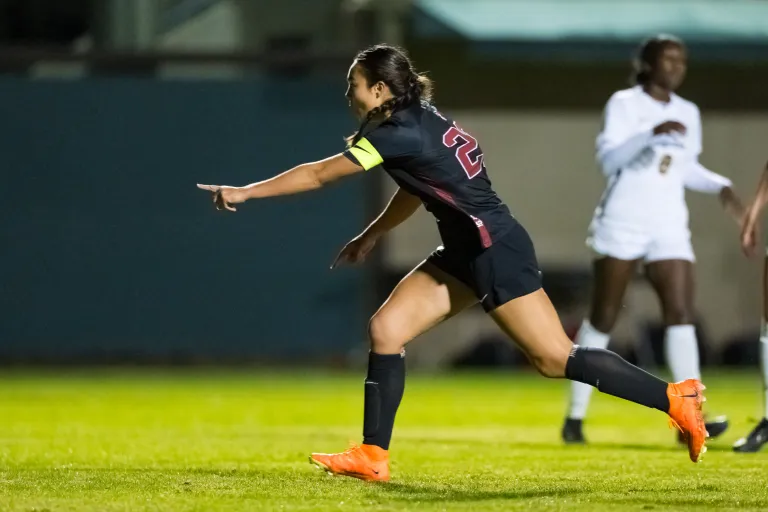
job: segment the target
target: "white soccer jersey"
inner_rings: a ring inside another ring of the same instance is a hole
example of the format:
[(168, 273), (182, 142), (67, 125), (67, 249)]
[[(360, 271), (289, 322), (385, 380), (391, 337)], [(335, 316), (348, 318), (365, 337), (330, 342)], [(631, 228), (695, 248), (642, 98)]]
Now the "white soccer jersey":
[[(646, 232), (688, 232), (688, 211), (685, 199), (685, 188), (707, 193), (717, 193), (724, 187), (732, 185), (730, 180), (706, 169), (698, 161), (702, 148), (702, 133), (699, 109), (695, 104), (673, 94), (669, 103), (659, 102), (643, 91), (642, 87), (638, 86), (614, 93), (605, 107), (603, 128), (597, 139), (597, 159), (607, 180), (607, 187), (595, 212), (593, 230), (598, 224), (615, 228)], [(678, 133), (654, 135), (653, 128), (666, 121), (678, 121), (688, 129), (685, 134)]]

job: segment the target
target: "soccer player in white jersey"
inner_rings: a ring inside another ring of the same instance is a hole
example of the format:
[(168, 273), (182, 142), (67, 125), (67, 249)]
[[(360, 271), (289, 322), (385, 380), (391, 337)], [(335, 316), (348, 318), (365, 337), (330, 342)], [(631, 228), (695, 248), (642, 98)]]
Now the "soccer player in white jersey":
[[(763, 317), (760, 336), (759, 351), (760, 365), (762, 374), (764, 393), (764, 412), (763, 417), (756, 427), (746, 436), (738, 440), (734, 445), (734, 451), (743, 453), (758, 452), (768, 441), (768, 250), (766, 254), (763, 273)], [(742, 247), (747, 255), (751, 255), (754, 251), (757, 242), (758, 218), (768, 202), (768, 164), (763, 173), (754, 199), (747, 211), (742, 229)]]
[[(686, 74), (687, 54), (683, 42), (672, 36), (660, 35), (645, 41), (641, 46), (634, 64), (634, 87), (616, 92), (608, 100), (604, 113), (604, 123), (596, 143), (597, 160), (607, 181), (607, 186), (597, 207), (589, 231), (588, 245), (595, 251), (593, 294), (590, 316), (584, 320), (574, 342), (580, 347), (605, 348), (621, 307), (625, 290), (640, 263), (644, 264), (646, 275), (658, 296), (666, 328), (664, 340), (665, 357), (675, 382), (700, 377), (699, 356), (694, 320), (694, 254), (691, 245), (685, 189), (718, 195), (725, 209), (740, 219), (744, 210), (732, 189), (730, 180), (703, 167), (698, 160), (702, 147), (702, 133), (699, 109), (695, 104), (675, 94)], [(563, 440), (568, 443), (584, 443), (582, 424), (585, 417), (592, 387), (573, 382), (570, 392), (570, 402), (562, 432)], [(725, 417), (706, 423), (711, 438), (720, 434), (728, 427)]]

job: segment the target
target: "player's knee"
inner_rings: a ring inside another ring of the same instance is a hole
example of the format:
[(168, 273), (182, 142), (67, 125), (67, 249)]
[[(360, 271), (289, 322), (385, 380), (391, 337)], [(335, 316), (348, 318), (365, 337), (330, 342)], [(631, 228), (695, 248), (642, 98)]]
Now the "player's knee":
[(565, 368), (567, 361), (568, 353), (560, 353), (560, 351), (552, 351), (545, 353), (532, 355), (530, 359), (533, 365), (542, 376), (549, 378), (563, 378), (565, 375)]
[(590, 322), (593, 327), (600, 332), (605, 333), (611, 332), (617, 320), (619, 312), (619, 307), (609, 307), (599, 308), (593, 311), (590, 317)]
[(371, 350), (376, 353), (386, 354), (389, 353), (398, 353), (402, 348), (405, 342), (400, 334), (400, 330), (397, 323), (388, 315), (376, 313), (370, 320), (368, 326), (368, 334)]

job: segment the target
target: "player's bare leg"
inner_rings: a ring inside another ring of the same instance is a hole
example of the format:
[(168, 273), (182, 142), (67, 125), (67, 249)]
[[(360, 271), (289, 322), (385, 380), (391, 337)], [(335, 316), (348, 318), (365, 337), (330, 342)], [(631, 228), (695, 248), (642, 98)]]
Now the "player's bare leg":
[(753, 453), (761, 450), (764, 445), (768, 443), (768, 257), (764, 260), (763, 279), (763, 318), (759, 343), (760, 367), (762, 375), (762, 379), (764, 398), (764, 406), (763, 417), (756, 427), (746, 436), (738, 440), (733, 447), (734, 451), (742, 453)]
[[(701, 380), (699, 349), (695, 329), (695, 280), (694, 265), (691, 261), (680, 259), (672, 259), (651, 262), (646, 267), (646, 274), (659, 299), (664, 323), (666, 327), (664, 341), (665, 360), (672, 374), (672, 380), (678, 382), (690, 379)], [(718, 416), (705, 421), (709, 437), (717, 437), (727, 430), (728, 426), (727, 416)]]
[(312, 453), (309, 461), (330, 473), (368, 480), (385, 481), (389, 479), (389, 459), (388, 450), (396, 413), (404, 391), (405, 377), (404, 346), (419, 335), (478, 301), (473, 292), (461, 282), (425, 261), (404, 278), (395, 288), (388, 299), (374, 315), (369, 323), (369, 337), (371, 346), (368, 371), (365, 383), (365, 392), (363, 444), (341, 453), (333, 454)]
[[(590, 317), (584, 320), (574, 340), (577, 345), (584, 347), (605, 349), (608, 345), (611, 331), (615, 324), (622, 307), (625, 292), (636, 270), (638, 260), (623, 260), (611, 257), (603, 257), (593, 261), (593, 287)], [(583, 425), (593, 388), (580, 382), (572, 381), (571, 385), (568, 409), (561, 433), (563, 441), (570, 444), (584, 443)]]
[(701, 414), (701, 405), (704, 400), (702, 382), (693, 379), (674, 384), (669, 384), (630, 364), (614, 353), (599, 348), (584, 348), (573, 345), (563, 330), (559, 318), (546, 293), (540, 290), (507, 302), (490, 313), (491, 317), (510, 338), (515, 340), (541, 374), (548, 377), (559, 378), (564, 377), (591, 385), (606, 393), (667, 413), (673, 422), (685, 435), (691, 460), (697, 463), (705, 448), (706, 432)]

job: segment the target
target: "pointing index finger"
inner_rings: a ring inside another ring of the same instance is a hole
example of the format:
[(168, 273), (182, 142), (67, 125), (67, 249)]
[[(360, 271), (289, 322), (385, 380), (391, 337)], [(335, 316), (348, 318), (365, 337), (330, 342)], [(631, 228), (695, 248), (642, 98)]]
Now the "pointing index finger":
[(343, 248), (336, 257), (330, 267), (330, 269), (334, 269), (342, 262), (346, 259)]

